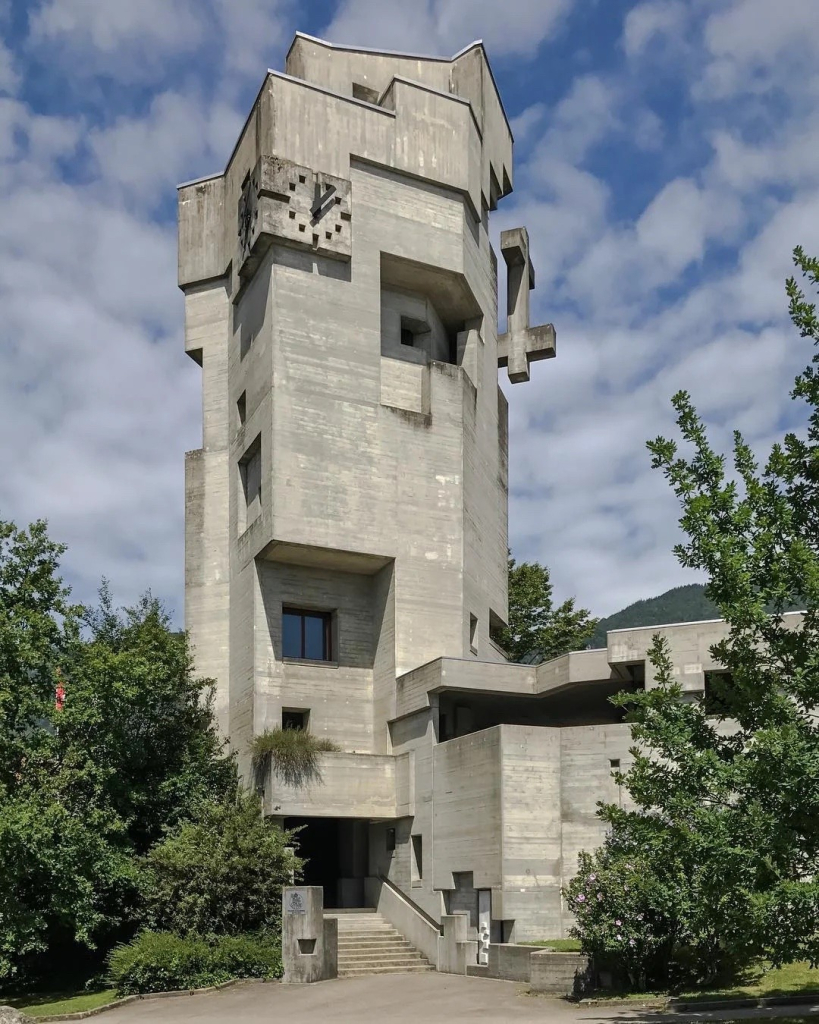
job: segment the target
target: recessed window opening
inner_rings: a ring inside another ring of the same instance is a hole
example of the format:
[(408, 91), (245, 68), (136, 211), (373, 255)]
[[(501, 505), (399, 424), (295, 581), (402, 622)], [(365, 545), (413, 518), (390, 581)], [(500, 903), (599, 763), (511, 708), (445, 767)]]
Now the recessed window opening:
[(424, 349), (428, 348), (431, 335), (431, 329), (429, 324), (423, 321), (407, 316), (401, 316), (400, 325), (400, 340), (402, 345), (409, 347)]
[(478, 620), (476, 616), (470, 613), (470, 647), (471, 653), (476, 654), (478, 653), (477, 642), (477, 634)]
[(619, 770), (621, 762), (619, 758), (617, 759), (610, 759), (610, 768), (613, 770)]
[(411, 835), (412, 859), (412, 880), (413, 884), (419, 884), (423, 878), (423, 860), (422, 839), (422, 835)]
[(309, 722), (309, 710), (287, 709), (282, 709), (282, 730), (294, 729), (307, 731)]
[(395, 851), (396, 845), (396, 830), (393, 826), (386, 829), (386, 851), (391, 852)]
[(283, 608), (282, 645), (283, 657), (303, 660), (326, 661), (332, 660), (332, 615), (328, 612), (309, 611), (290, 608)]
[(378, 91), (358, 82), (352, 82), (352, 94), (354, 98), (368, 103), (377, 104), (379, 97)]
[(243, 391), (237, 400), (236, 404), (238, 419), (240, 426), (244, 424), (246, 419), (246, 391)]

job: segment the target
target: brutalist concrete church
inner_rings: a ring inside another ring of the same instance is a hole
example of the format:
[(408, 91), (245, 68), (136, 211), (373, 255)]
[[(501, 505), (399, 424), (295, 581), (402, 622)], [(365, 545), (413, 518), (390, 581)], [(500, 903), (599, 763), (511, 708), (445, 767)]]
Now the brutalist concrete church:
[[(508, 289), (498, 310), (498, 258), (490, 242), (489, 215), (513, 189), (513, 137), (484, 48), (476, 42), (448, 60), (338, 46), (299, 34), (289, 50), (285, 72), (268, 71), (224, 172), (179, 187), (179, 284), (185, 295), (185, 350), (202, 368), (203, 444), (186, 456), (186, 617), (199, 673), (216, 679), (218, 720), (248, 775), (251, 739), (273, 726), (303, 727), (341, 748), (322, 756), (321, 777), (305, 785), (286, 785), (271, 771), (264, 788), (265, 812), (301, 832), (307, 884), (324, 886), (325, 907), (387, 907), (387, 894), (436, 922), (457, 911), (468, 911), (470, 933), (506, 943), (561, 936), (572, 924), (560, 888), (574, 874), (577, 852), (600, 844), (596, 801), (622, 799), (610, 773), (628, 766), (629, 730), (607, 699), (615, 691), (652, 684), (646, 653), (657, 627), (611, 632), (605, 649), (576, 652), (540, 665), (510, 664), (489, 635), (507, 616), (507, 401), (498, 385), (499, 367), (516, 385), (528, 382), (533, 362), (555, 356), (555, 330), (530, 323), (530, 291), (536, 282), (524, 226), (501, 234)], [(664, 627), (683, 688), (696, 697), (717, 667), (707, 652), (724, 628), (714, 622)]]

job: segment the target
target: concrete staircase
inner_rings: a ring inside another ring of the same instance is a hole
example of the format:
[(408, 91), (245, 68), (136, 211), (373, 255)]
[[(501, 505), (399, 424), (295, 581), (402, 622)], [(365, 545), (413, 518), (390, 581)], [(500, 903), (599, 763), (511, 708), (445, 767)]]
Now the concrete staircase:
[(380, 974), (425, 972), (435, 970), (424, 957), (393, 927), (376, 911), (368, 909), (356, 910), (325, 910), (325, 917), (336, 917), (338, 921), (338, 977), (366, 976)]

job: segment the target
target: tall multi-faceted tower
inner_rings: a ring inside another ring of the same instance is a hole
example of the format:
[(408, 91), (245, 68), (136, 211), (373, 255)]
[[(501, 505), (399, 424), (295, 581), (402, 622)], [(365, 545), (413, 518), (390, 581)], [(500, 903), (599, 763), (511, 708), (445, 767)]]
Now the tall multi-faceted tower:
[(245, 766), (251, 738), (274, 726), (302, 726), (339, 744), (319, 784), (298, 788), (270, 777), (266, 795), (268, 813), (308, 825), (303, 842), (313, 849), (312, 866), (341, 905), (361, 903), (366, 879), (387, 874), (434, 914), (442, 909), (441, 892), (453, 887), (451, 869), (442, 886), (434, 878), (432, 747), (470, 730), (470, 708), (438, 700), (436, 688), (417, 696), (416, 670), (442, 659), (478, 673), (461, 688), (504, 692), (510, 685), (491, 683), (493, 670), (507, 667), (489, 632), (507, 617), (507, 408), (497, 380), (500, 365), (514, 382), (529, 379), (529, 361), (555, 355), (554, 329), (529, 325), (529, 291), (534, 282), (525, 229), (503, 232), (501, 249), (508, 271), (508, 331), (498, 335), (497, 260), (489, 238), (488, 214), (512, 189), (512, 135), (483, 47), (479, 42), (447, 60), (336, 46), (299, 34), (288, 53), (286, 73), (268, 72), (224, 172), (179, 187), (179, 284), (185, 295), (185, 350), (203, 368), (203, 446), (186, 457), (186, 619), (199, 673), (215, 678), (218, 721)]

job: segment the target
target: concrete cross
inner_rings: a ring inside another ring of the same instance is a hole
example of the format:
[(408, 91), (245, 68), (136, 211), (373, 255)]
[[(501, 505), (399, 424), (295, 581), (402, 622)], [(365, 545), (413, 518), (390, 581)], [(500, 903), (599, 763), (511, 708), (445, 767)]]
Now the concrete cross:
[(529, 366), (530, 362), (556, 356), (556, 332), (552, 324), (530, 327), (530, 310), (529, 293), (535, 284), (535, 273), (530, 259), (528, 231), (524, 228), (516, 228), (501, 232), (501, 250), (507, 266), (507, 332), (498, 336), (498, 365), (507, 367), (510, 381), (514, 383), (528, 381), (530, 377)]

